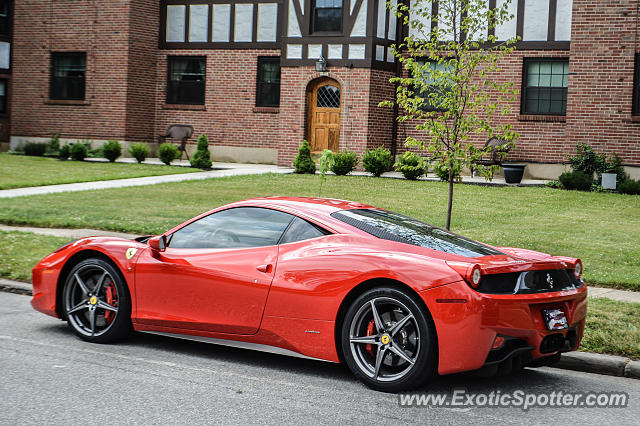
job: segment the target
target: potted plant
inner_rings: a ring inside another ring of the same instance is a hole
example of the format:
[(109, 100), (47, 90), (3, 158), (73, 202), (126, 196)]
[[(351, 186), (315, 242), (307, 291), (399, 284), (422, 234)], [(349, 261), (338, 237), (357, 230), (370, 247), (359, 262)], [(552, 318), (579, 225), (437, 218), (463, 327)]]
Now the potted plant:
[(505, 182), (509, 184), (519, 184), (523, 177), (526, 164), (503, 164), (502, 166), (504, 173)]

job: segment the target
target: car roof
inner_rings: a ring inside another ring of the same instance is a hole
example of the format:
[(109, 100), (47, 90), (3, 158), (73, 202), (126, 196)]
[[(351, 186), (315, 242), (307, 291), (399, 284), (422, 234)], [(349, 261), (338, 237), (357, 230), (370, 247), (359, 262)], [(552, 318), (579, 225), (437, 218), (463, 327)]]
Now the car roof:
[(230, 206), (239, 206), (243, 205), (260, 206), (268, 207), (268, 206), (285, 208), (298, 211), (298, 212), (315, 216), (317, 215), (324, 216), (329, 215), (335, 211), (344, 210), (370, 208), (377, 208), (369, 205), (351, 201), (331, 198), (311, 197), (296, 197), (274, 196), (264, 197), (249, 199), (227, 205)]
[(334, 232), (342, 233), (357, 234), (373, 238), (371, 235), (366, 233), (339, 220), (332, 217), (331, 214), (337, 211), (344, 210), (370, 208), (377, 208), (361, 203), (337, 199), (314, 197), (301, 197), (267, 196), (268, 197), (253, 198), (227, 204), (199, 215), (165, 232), (167, 234), (174, 232), (187, 225), (206, 216), (221, 210), (239, 207), (257, 207), (270, 208), (287, 212), (299, 216), (323, 226), (327, 227)]

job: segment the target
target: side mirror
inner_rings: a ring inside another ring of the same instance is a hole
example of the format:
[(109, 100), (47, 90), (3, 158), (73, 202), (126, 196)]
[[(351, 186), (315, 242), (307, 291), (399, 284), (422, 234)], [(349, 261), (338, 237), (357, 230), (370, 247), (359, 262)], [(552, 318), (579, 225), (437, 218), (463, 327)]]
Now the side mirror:
[(148, 242), (149, 245), (153, 250), (161, 252), (165, 251), (166, 247), (166, 237), (163, 235), (158, 235), (160, 236), (155, 236), (149, 239)]

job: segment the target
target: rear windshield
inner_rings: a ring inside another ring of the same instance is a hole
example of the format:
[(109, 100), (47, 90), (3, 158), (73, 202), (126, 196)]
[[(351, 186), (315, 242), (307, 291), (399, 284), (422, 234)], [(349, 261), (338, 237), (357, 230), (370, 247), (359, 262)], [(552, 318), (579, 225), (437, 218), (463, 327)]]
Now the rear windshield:
[(476, 257), (505, 254), (486, 245), (468, 239), (445, 230), (409, 217), (383, 210), (371, 209), (353, 209), (351, 210), (342, 210), (331, 214), (331, 216), (374, 236), (383, 239), (415, 245), (466, 257)]

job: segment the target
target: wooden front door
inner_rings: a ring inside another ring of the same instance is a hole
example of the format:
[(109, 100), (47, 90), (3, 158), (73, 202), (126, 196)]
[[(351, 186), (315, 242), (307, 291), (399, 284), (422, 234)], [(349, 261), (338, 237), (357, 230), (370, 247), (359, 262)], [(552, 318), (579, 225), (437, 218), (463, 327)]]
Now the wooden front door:
[(311, 151), (315, 153), (321, 153), (325, 148), (337, 153), (339, 149), (340, 127), (340, 105), (341, 91), (339, 83), (330, 79), (325, 78), (311, 82), (308, 89), (307, 101), (308, 109), (308, 129), (307, 136), (311, 147)]

